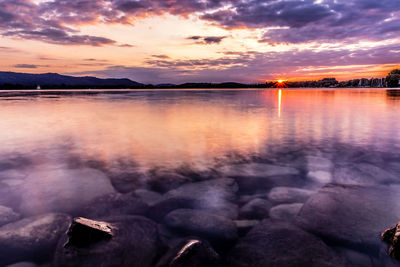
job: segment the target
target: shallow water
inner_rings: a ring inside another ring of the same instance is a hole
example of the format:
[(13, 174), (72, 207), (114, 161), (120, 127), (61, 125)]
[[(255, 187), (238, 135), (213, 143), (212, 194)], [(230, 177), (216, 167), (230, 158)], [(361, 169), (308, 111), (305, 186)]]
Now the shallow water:
[[(349, 262), (364, 265), (366, 261), (379, 266), (393, 264), (385, 254), (386, 247), (375, 236), (379, 249), (365, 249), (342, 238), (316, 231), (309, 225), (294, 218), (307, 200), (322, 191), (325, 184), (363, 185), (367, 188), (395, 188), (400, 182), (400, 125), (397, 118), (400, 113), (400, 94), (395, 90), (373, 89), (284, 89), (280, 90), (245, 90), (117, 91), (50, 92), (0, 92), (0, 205), (11, 208), (22, 218), (54, 212), (76, 216), (87, 215), (79, 209), (104, 195), (117, 192), (143, 198), (150, 208), (161, 199), (142, 196), (140, 189), (146, 189), (160, 197), (186, 184), (222, 178), (233, 179), (236, 188), (228, 199), (218, 189), (211, 193), (206, 190), (207, 208), (196, 205), (189, 208), (209, 211), (235, 220), (268, 219), (276, 222), (285, 221), (302, 228), (321, 239), (335, 252)], [(148, 217), (169, 229), (163, 238), (169, 240), (191, 234), (190, 230), (172, 226), (158, 214)], [(243, 207), (254, 198), (268, 201), (271, 207), (265, 211), (243, 211)], [(321, 202), (319, 208), (323, 218), (333, 218), (336, 213)], [(306, 197), (291, 192), (289, 188), (306, 189)], [(232, 252), (224, 247), (215, 249), (225, 256)], [(225, 241), (231, 248), (238, 240)], [(395, 225), (399, 219), (391, 220), (387, 228)], [(233, 211), (226, 216), (227, 203)], [(334, 205), (350, 205), (349, 201)], [(367, 211), (359, 216), (368, 215)]]

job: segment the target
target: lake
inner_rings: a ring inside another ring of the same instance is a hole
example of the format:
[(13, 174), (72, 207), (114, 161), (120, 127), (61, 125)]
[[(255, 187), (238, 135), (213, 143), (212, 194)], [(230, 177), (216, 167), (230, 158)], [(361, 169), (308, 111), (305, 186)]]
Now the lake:
[[(161, 90), (3, 91), (0, 95), (0, 265), (27, 262), (54, 266), (129, 266), (133, 262), (148, 266), (211, 266), (398, 266), (388, 255), (388, 245), (381, 241), (380, 233), (400, 222), (400, 91), (383, 89), (279, 89), (249, 90)], [(73, 219), (77, 217), (103, 221), (115, 228), (111, 239), (92, 240), (83, 246), (70, 241), (72, 245), (66, 246), (68, 237), (65, 233)]]

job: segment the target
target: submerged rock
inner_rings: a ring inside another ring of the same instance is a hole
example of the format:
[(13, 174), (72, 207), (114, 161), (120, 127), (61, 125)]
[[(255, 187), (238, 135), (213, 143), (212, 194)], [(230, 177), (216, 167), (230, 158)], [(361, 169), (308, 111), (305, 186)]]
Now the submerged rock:
[[(91, 266), (95, 267), (102, 266), (139, 266), (143, 267), (152, 266), (158, 254), (159, 243), (157, 229), (157, 225), (150, 220), (139, 216), (123, 216), (106, 219), (101, 222), (88, 221), (94, 226), (80, 228), (78, 239), (82, 235), (90, 239), (94, 230), (103, 238), (96, 238), (95, 242), (88, 240), (83, 240), (83, 246), (81, 240), (77, 243), (70, 240), (67, 234), (60, 240), (56, 253), (54, 266)], [(68, 234), (74, 235), (73, 231)]]
[(258, 220), (237, 220), (233, 222), (236, 224), (236, 225), (238, 232), (239, 235), (242, 236), (246, 234), (249, 231), (255, 226), (259, 224), (261, 222)]
[(314, 192), (310, 190), (303, 189), (290, 187), (276, 187), (272, 189), (268, 195), (269, 200), (275, 203), (290, 203), (297, 202), (297, 203), (306, 201)]
[(17, 213), (12, 210), (11, 208), (3, 206), (0, 206), (0, 226), (19, 220), (21, 216)]
[(329, 171), (333, 168), (333, 164), (332, 161), (326, 158), (314, 156), (308, 156), (306, 157), (307, 165), (307, 170), (310, 171)]
[(230, 253), (228, 257), (228, 266), (237, 267), (262, 267), (266, 266), (277, 267), (283, 266), (288, 267), (306, 267), (313, 266), (317, 267), (326, 266), (333, 267), (346, 265), (344, 260), (319, 239), (295, 226), (283, 223), (272, 223), (266, 220), (253, 228), (245, 237), (241, 239)]
[(240, 218), (249, 219), (263, 219), (267, 217), (268, 217), (269, 211), (273, 205), (267, 200), (259, 198), (255, 198), (246, 204), (241, 208), (240, 207), (239, 216)]
[(180, 233), (187, 235), (194, 235), (206, 239), (215, 244), (223, 244), (229, 243), (237, 239), (237, 231), (235, 223), (230, 219), (209, 213), (203, 211), (187, 209), (181, 209), (170, 212), (164, 219), (165, 224), (172, 229)]
[(163, 256), (156, 266), (157, 267), (184, 267), (189, 266), (193, 267), (214, 266), (218, 266), (220, 263), (220, 257), (209, 244), (205, 241), (200, 240), (196, 239), (185, 239), (180, 242)]
[(182, 186), (168, 192), (156, 203), (150, 207), (150, 217), (158, 221), (162, 220), (166, 214), (177, 209), (197, 209), (215, 213), (222, 216), (234, 219), (238, 216), (238, 207), (230, 201), (236, 200), (237, 185), (233, 179), (215, 179), (206, 181), (188, 184)]
[(139, 199), (136, 198), (129, 195), (124, 195), (119, 193), (115, 193), (100, 197), (95, 199), (90, 203), (80, 212), (79, 211), (79, 216), (82, 216), (94, 219), (120, 215), (145, 215), (148, 210), (148, 205)]
[(303, 205), (303, 203), (294, 203), (290, 204), (282, 204), (274, 207), (270, 209), (269, 215), (271, 219), (279, 221), (289, 221), (294, 219), (301, 209)]
[(52, 169), (39, 171), (31, 173), (21, 188), (22, 201), (20, 207), (21, 213), (26, 216), (52, 212), (64, 212), (68, 213), (76, 210), (89, 203), (94, 199), (101, 196), (115, 192), (109, 180), (104, 173), (94, 169), (84, 168), (86, 169), (74, 169), (70, 170), (62, 169)]
[(221, 174), (227, 177), (236, 177), (240, 176), (251, 177), (265, 177), (270, 176), (293, 175), (298, 175), (299, 171), (296, 169), (291, 167), (274, 165), (259, 163), (249, 163), (245, 164), (240, 164), (225, 166), (219, 169)]
[(330, 172), (326, 171), (322, 171), (318, 170), (319, 171), (309, 171), (307, 174), (307, 178), (312, 181), (316, 183), (324, 184), (331, 183), (332, 181), (332, 175)]
[(308, 231), (318, 235), (327, 240), (341, 246), (350, 248), (377, 256), (382, 244), (379, 237), (382, 230), (388, 226), (396, 223), (400, 217), (400, 186), (378, 186), (370, 187), (351, 185), (328, 185), (323, 188), (317, 193), (310, 197), (304, 205), (296, 219), (298, 225)]
[(29, 217), (19, 221), (0, 227), (0, 265), (2, 266), (16, 262), (28, 260), (33, 261), (41, 261), (50, 260), (52, 256), (60, 236), (65, 233), (72, 219), (68, 215), (60, 214), (46, 214), (38, 216)]
[(152, 205), (158, 202), (162, 199), (162, 195), (156, 192), (144, 189), (136, 189), (131, 195), (139, 198), (144, 202), (149, 205)]

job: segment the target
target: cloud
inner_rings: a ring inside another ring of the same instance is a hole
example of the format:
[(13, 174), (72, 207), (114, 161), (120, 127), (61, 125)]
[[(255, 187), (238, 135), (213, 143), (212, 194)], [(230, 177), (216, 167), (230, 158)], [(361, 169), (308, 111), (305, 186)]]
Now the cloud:
[(16, 68), (20, 68), (29, 69), (35, 69), (39, 67), (37, 65), (27, 64), (18, 64), (13, 66)]
[(219, 44), (223, 41), (222, 40), (226, 38), (226, 36), (191, 36), (186, 38), (186, 39), (191, 40), (195, 40), (196, 42), (196, 44)]

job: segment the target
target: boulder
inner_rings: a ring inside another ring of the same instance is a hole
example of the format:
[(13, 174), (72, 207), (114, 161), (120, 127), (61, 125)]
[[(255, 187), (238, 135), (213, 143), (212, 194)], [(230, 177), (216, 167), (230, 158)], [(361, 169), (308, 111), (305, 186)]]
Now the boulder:
[(317, 156), (307, 156), (306, 158), (307, 170), (310, 171), (329, 171), (333, 168), (333, 164), (332, 161), (326, 158), (321, 157)]
[(79, 239), (81, 235), (88, 237), (92, 236), (93, 227), (85, 227), (81, 228), (76, 232), (70, 229), (69, 233), (64, 235), (59, 242), (54, 262), (54, 266), (87, 266), (91, 267), (104, 266), (139, 266), (143, 267), (152, 266), (158, 254), (159, 244), (157, 229), (157, 225), (150, 220), (139, 216), (123, 216), (108, 218), (103, 221), (93, 223), (101, 226), (100, 231), (110, 232), (109, 236), (105, 232), (102, 238), (97, 238), (93, 240), (87, 240), (87, 242), (71, 242), (71, 237), (77, 234)]
[(208, 242), (197, 239), (184, 239), (175, 246), (168, 251), (161, 259), (155, 267), (184, 267), (189, 266), (193, 267), (214, 266), (218, 266), (221, 260), (220, 257), (208, 243)]
[(237, 228), (238, 232), (239, 235), (241, 236), (245, 235), (249, 231), (255, 226), (259, 224), (261, 222), (258, 220), (235, 220), (234, 222)]
[(309, 171), (307, 174), (307, 178), (311, 181), (315, 183), (324, 184), (331, 183), (332, 181), (332, 175), (330, 172), (326, 171), (316, 170), (318, 171)]
[(20, 191), (22, 198), (20, 208), (20, 212), (26, 216), (34, 215), (51, 212), (62, 212), (69, 213), (74, 211), (89, 203), (97, 197), (115, 192), (109, 180), (104, 173), (94, 169), (87, 168), (83, 169), (48, 169), (32, 172), (27, 178)]
[(276, 187), (272, 189), (268, 195), (268, 199), (272, 202), (277, 203), (291, 203), (298, 202), (296, 203), (304, 202), (315, 192), (313, 191), (299, 188), (287, 187)]
[(184, 184), (188, 183), (192, 181), (189, 177), (181, 175), (173, 171), (167, 170), (156, 170), (158, 171), (153, 171), (149, 178), (147, 182), (150, 189), (157, 192), (164, 193), (171, 190), (176, 188)]
[(389, 255), (395, 259), (400, 261), (400, 221), (396, 226), (388, 229), (383, 232), (381, 236), (383, 241), (384, 241), (390, 245), (389, 250)]
[(144, 202), (149, 205), (152, 205), (160, 201), (162, 197), (162, 195), (156, 192), (150, 190), (142, 189), (136, 189), (131, 195), (141, 199)]
[(213, 214), (198, 210), (184, 209), (179, 209), (171, 212), (164, 218), (164, 221), (167, 226), (176, 231), (185, 235), (195, 235), (210, 241), (211, 243), (218, 244), (224, 244), (232, 242), (237, 239), (237, 231), (235, 223), (230, 219)]
[(215, 213), (222, 216), (234, 219), (238, 217), (238, 206), (230, 202), (236, 200), (237, 185), (233, 179), (215, 179), (206, 181), (187, 184), (172, 190), (163, 195), (163, 197), (157, 202), (150, 207), (150, 217), (158, 221), (162, 220), (163, 217), (170, 212), (176, 209), (198, 209)]
[(302, 208), (296, 219), (298, 225), (304, 229), (338, 245), (377, 256), (382, 245), (380, 238), (381, 231), (389, 226), (397, 223), (400, 217), (400, 186), (375, 186), (371, 187), (356, 185), (327, 185), (318, 192), (309, 198)]
[(108, 176), (113, 186), (118, 192), (123, 193), (129, 193), (135, 190), (144, 186), (145, 186), (145, 182), (144, 182), (147, 178), (141, 173), (140, 173), (133, 171), (124, 172), (114, 171), (115, 172), (110, 172), (109, 171)]
[(125, 195), (118, 193), (114, 193), (112, 194), (106, 195), (95, 199), (79, 212), (78, 215), (90, 218), (95, 219), (120, 215), (143, 215), (147, 214), (148, 209), (148, 205), (141, 200), (137, 198), (133, 197), (129, 195)]
[(295, 226), (284, 223), (272, 223), (266, 220), (253, 228), (245, 237), (240, 239), (232, 251), (228, 254), (228, 266), (237, 267), (265, 267), (263, 266), (279, 267), (283, 266), (288, 267), (308, 267), (312, 266), (319, 267), (333, 267), (346, 265), (343, 258), (338, 255), (323, 242), (318, 238), (306, 232)]
[(273, 205), (267, 200), (259, 198), (255, 198), (240, 208), (239, 213), (239, 218), (248, 219), (263, 219), (268, 217), (269, 211)]
[(294, 203), (290, 204), (283, 204), (276, 206), (270, 209), (269, 216), (272, 220), (281, 221), (289, 221), (294, 219), (301, 209), (303, 205), (303, 203)]
[(61, 214), (46, 214), (27, 218), (8, 224), (0, 228), (0, 265), (2, 266), (21, 261), (44, 261), (49, 260), (52, 258), (54, 250), (61, 235), (66, 232), (72, 219), (67, 215)]
[(17, 213), (12, 210), (11, 208), (3, 206), (0, 206), (0, 226), (19, 220), (21, 216)]

